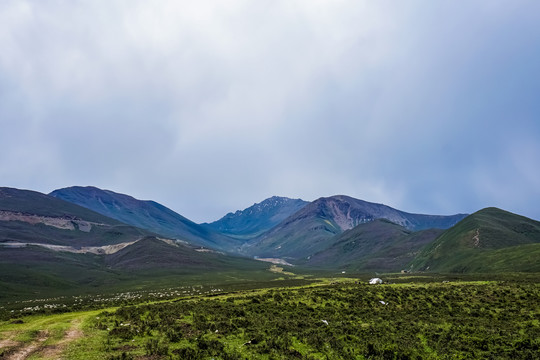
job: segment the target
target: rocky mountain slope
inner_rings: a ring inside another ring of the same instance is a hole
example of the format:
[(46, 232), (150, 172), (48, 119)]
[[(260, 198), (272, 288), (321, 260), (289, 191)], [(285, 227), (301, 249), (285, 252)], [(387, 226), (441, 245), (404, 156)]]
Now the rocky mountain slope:
[(280, 257), (293, 260), (307, 257), (328, 248), (333, 242), (333, 237), (357, 226), (378, 219), (385, 219), (412, 231), (416, 231), (431, 228), (449, 228), (467, 215), (461, 214), (448, 216), (413, 214), (397, 210), (385, 205), (367, 202), (346, 196), (340, 195), (325, 198), (321, 198), (307, 205), (264, 234), (244, 244), (242, 251), (247, 254), (264, 257)]

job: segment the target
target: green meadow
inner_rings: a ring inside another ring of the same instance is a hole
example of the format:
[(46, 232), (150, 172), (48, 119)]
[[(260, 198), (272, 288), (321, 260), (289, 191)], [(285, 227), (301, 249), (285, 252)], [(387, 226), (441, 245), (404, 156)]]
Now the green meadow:
[(191, 284), (187, 286), (152, 292), (127, 300), (117, 296), (106, 303), (96, 301), (93, 310), (73, 311), (76, 306), (59, 309), (41, 309), (9, 312), (0, 323), (0, 358), (11, 359), (487, 359), (540, 359), (540, 287), (537, 275), (459, 276), (394, 274), (381, 277), (386, 281), (381, 285), (367, 285), (368, 277), (363, 275), (343, 277), (262, 281), (242, 288), (235, 285), (230, 288)]

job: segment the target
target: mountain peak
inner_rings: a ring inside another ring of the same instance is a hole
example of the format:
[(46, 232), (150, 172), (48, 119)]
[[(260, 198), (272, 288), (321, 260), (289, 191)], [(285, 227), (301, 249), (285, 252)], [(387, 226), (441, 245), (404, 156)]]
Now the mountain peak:
[(291, 199), (286, 197), (272, 196), (243, 210), (239, 210), (229, 213), (220, 219), (205, 226), (229, 235), (245, 238), (250, 238), (270, 229), (286, 218), (302, 208), (309, 203), (299, 199)]

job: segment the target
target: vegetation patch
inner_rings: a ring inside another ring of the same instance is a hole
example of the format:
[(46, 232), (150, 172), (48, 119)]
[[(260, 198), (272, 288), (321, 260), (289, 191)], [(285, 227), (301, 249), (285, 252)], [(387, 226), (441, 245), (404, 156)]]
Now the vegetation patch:
[(283, 289), (271, 289), (228, 296), (172, 301), (155, 304), (122, 307), (113, 312), (104, 312), (94, 319), (94, 328), (103, 334), (103, 353), (112, 358), (145, 356), (157, 359), (378, 359), (410, 359), (483, 358), (517, 359), (536, 358), (540, 357), (540, 287), (534, 282), (519, 283), (496, 281), (471, 282), (425, 283), (418, 286), (403, 284), (373, 286), (351, 282), (328, 285)]

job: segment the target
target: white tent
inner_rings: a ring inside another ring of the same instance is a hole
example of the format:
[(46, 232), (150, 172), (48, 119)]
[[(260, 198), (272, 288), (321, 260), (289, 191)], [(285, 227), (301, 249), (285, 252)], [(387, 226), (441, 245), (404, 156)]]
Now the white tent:
[(369, 284), (381, 284), (383, 283), (382, 279), (378, 278), (373, 278), (369, 280)]

